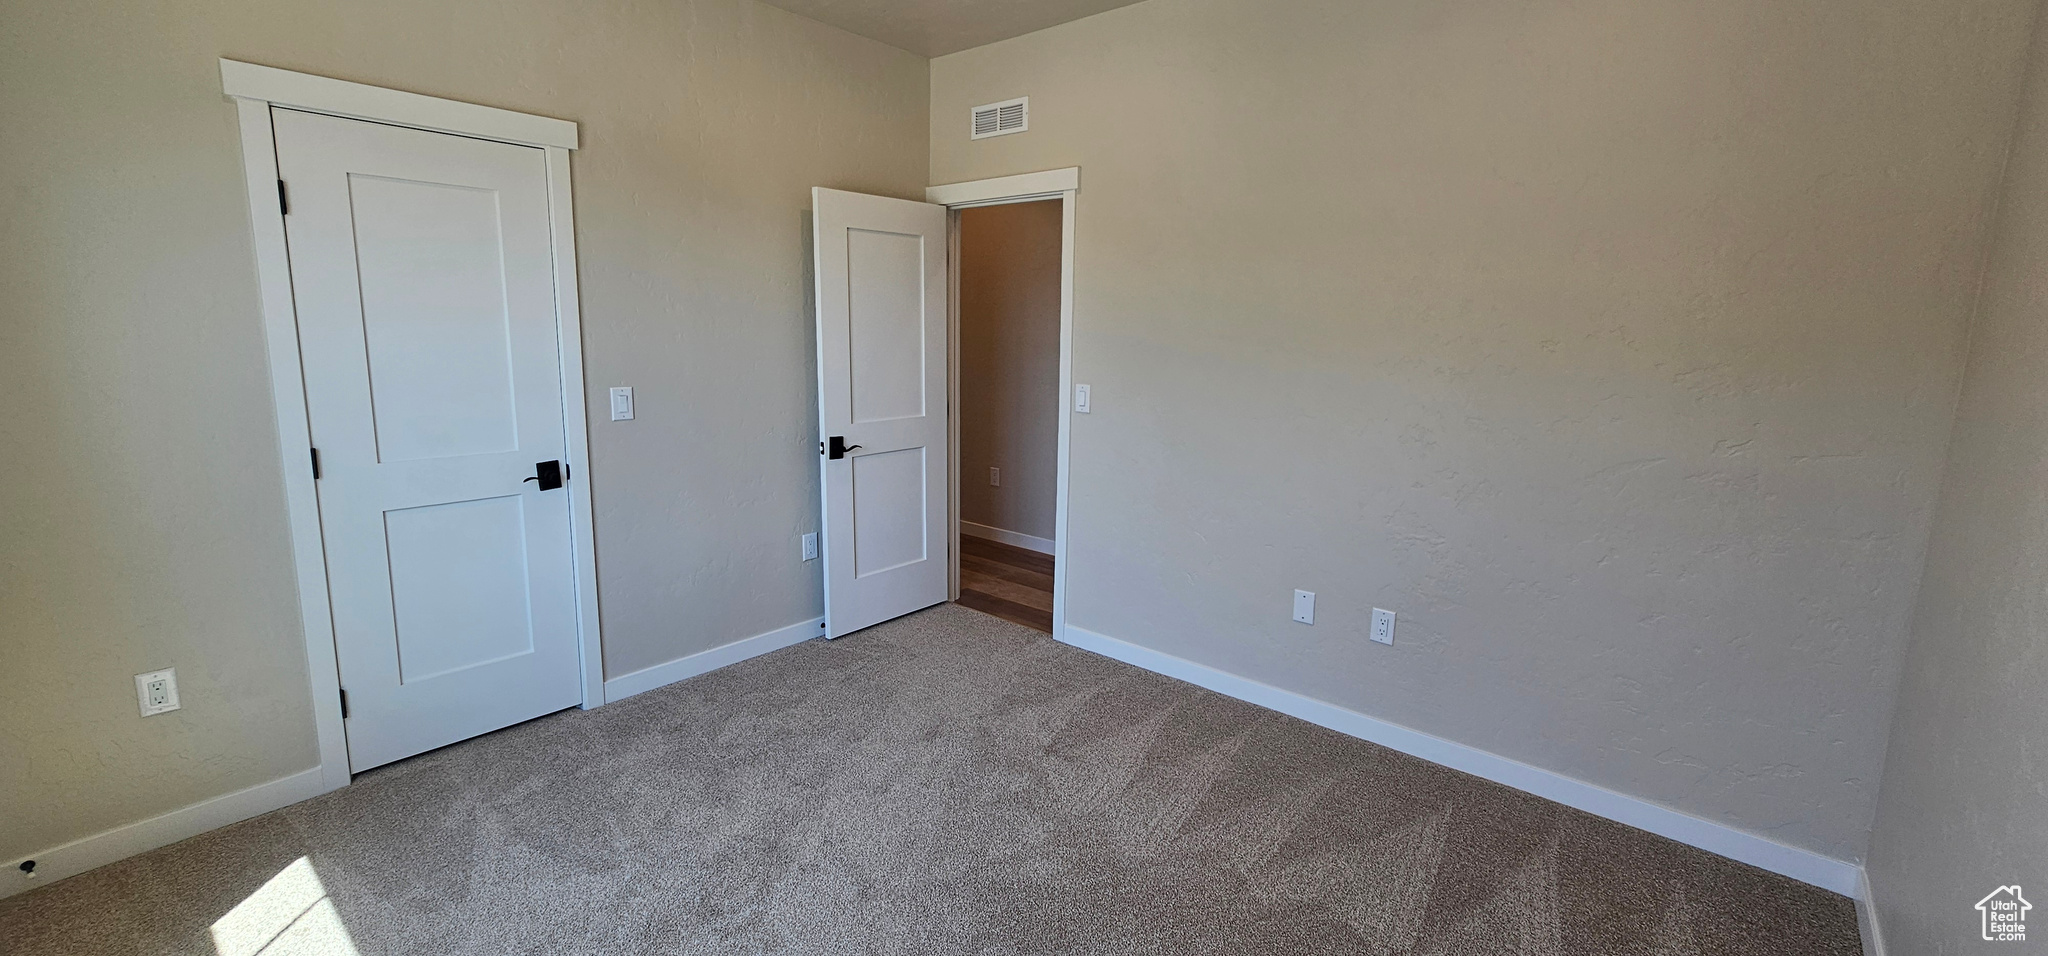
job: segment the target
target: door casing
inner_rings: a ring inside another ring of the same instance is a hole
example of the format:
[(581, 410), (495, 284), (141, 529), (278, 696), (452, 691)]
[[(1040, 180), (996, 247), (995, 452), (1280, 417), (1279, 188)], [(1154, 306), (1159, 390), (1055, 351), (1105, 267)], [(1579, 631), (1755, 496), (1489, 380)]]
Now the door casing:
[(222, 89), (237, 109), (288, 516), (320, 759), (321, 793), (347, 785), (350, 777), (340, 699), (340, 686), (316, 492), (310, 461), (311, 440), (275, 153), (271, 108), (280, 107), (540, 148), (545, 152), (567, 460), (570, 467), (571, 545), (575, 571), (582, 705), (587, 710), (603, 703), (592, 508), (568, 151), (578, 146), (578, 127), (572, 122), (222, 59)]
[(1057, 420), (1054, 592), (1052, 622), (1054, 640), (1065, 642), (1069, 539), (1070, 440), (1074, 402), (1073, 362), (1075, 230), (1080, 167), (1068, 167), (1038, 172), (928, 187), (925, 201), (948, 207), (949, 335), (948, 367), (950, 451), (948, 485), (951, 600), (959, 600), (960, 522), (959, 408), (960, 404), (959, 305), (960, 232), (958, 211), (966, 208), (1058, 199), (1062, 204), (1059, 352), (1060, 409)]

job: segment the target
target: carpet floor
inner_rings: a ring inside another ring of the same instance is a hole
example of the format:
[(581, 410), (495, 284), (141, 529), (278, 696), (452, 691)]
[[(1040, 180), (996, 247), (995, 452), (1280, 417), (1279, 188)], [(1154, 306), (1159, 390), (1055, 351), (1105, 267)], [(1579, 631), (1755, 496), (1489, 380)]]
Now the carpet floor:
[(347, 788), (0, 902), (0, 950), (10, 954), (734, 954), (1458, 954), (1771, 954), (1860, 955), (1854, 908), (1848, 899), (1051, 641), (1047, 636), (952, 604), (831, 642), (812, 641), (598, 709), (560, 713), (361, 775)]

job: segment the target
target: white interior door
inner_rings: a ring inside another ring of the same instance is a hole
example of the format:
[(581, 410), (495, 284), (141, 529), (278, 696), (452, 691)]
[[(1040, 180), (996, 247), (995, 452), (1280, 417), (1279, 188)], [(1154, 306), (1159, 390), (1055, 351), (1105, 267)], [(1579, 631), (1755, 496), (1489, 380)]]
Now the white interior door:
[(535, 480), (538, 463), (567, 459), (545, 158), (540, 149), (280, 109), (274, 112), (278, 165), (289, 195), (285, 223), (310, 422), (320, 473), (316, 481), (352, 770), (371, 767), (580, 703), (580, 672), (568, 493)]
[(947, 516), (949, 448), (946, 210), (944, 206), (817, 188), (813, 195), (827, 637), (835, 637), (948, 600), (950, 549)]

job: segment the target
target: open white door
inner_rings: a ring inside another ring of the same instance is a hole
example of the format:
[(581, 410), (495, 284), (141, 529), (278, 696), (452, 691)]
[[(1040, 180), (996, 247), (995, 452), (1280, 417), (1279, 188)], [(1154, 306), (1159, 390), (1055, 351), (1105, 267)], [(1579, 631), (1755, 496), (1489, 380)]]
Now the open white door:
[(817, 316), (826, 635), (834, 638), (949, 599), (948, 472), (947, 211), (941, 206), (814, 187), (813, 198)]

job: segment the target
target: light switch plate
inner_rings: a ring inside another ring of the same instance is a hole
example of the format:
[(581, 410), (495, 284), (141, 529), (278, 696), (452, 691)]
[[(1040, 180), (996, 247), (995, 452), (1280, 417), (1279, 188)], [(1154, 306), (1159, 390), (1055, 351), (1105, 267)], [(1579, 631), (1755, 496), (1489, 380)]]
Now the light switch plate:
[(1314, 621), (1314, 615), (1315, 593), (1296, 589), (1294, 593), (1292, 618), (1295, 622), (1312, 625)]
[(1000, 487), (1001, 483), (1001, 472), (999, 467), (989, 467), (989, 482), (990, 486)]
[(1075, 389), (1075, 411), (1079, 413), (1090, 413), (1090, 386), (1086, 384), (1076, 384)]
[(818, 542), (816, 533), (807, 533), (801, 536), (801, 546), (802, 560), (807, 562), (814, 560), (818, 557)]
[(633, 392), (632, 387), (614, 387), (610, 389), (611, 420), (615, 421), (630, 420), (634, 419)]

